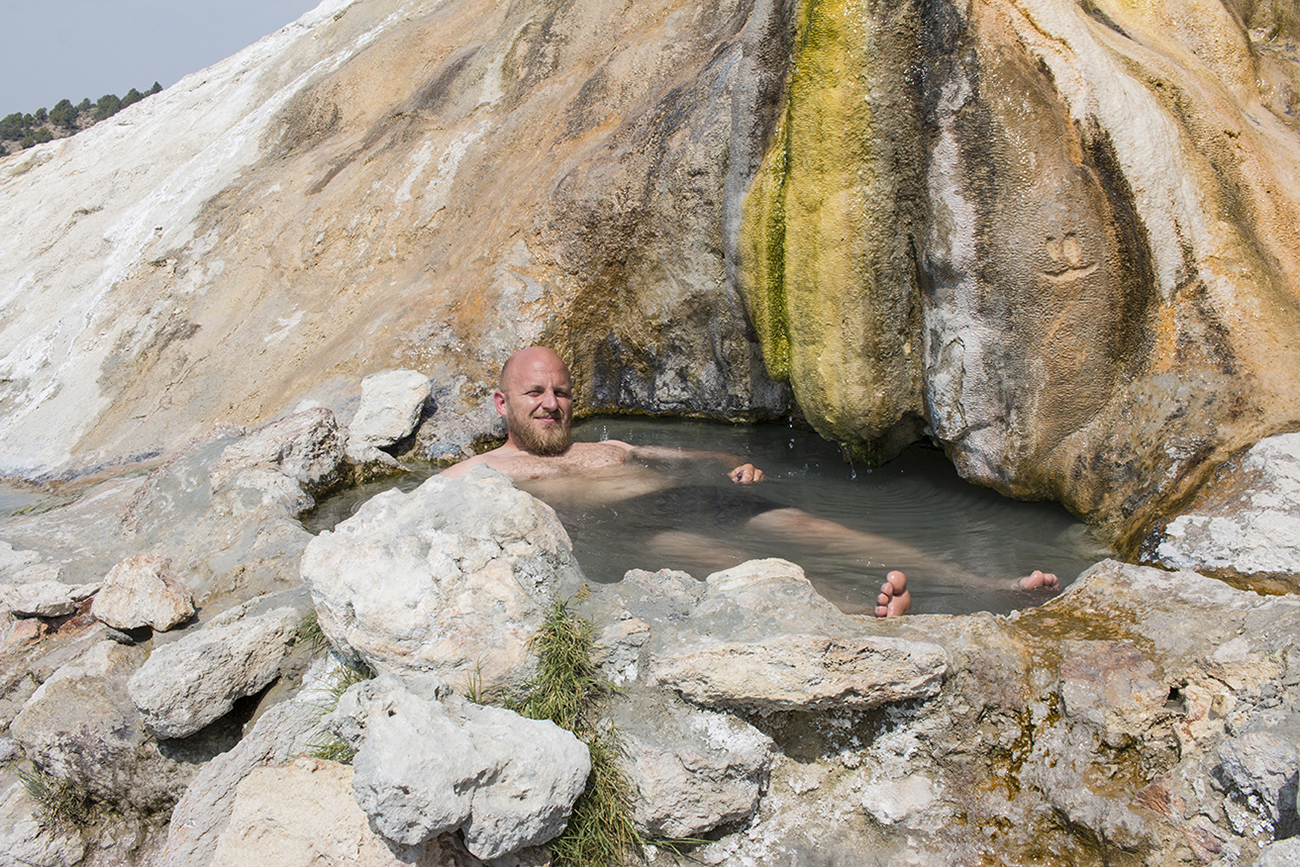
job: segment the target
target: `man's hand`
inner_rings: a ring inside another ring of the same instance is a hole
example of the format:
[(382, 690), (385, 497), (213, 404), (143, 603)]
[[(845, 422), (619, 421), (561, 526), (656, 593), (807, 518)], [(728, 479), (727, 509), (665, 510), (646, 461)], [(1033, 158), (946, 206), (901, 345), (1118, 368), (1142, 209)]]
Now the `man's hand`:
[(739, 484), (750, 484), (759, 482), (763, 480), (764, 474), (762, 470), (749, 463), (747, 463), (733, 469), (728, 474), (732, 481)]

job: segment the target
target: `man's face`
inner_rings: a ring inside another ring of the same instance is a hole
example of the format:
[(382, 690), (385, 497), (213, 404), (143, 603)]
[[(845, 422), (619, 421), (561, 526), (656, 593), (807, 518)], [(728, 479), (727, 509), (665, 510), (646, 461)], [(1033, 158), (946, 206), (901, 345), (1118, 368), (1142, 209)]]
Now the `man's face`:
[(508, 440), (524, 451), (541, 456), (555, 456), (567, 451), (572, 442), (570, 432), (572, 413), (571, 381), (567, 368), (558, 357), (541, 352), (517, 360), (509, 368), (497, 398), (497, 407), (507, 422)]

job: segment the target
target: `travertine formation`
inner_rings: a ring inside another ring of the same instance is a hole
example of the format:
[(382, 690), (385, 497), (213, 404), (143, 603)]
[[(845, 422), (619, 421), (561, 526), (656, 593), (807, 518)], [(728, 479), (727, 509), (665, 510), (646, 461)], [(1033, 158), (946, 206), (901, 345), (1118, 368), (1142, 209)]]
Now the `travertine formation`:
[(973, 4), (904, 2), (869, 9), (843, 0), (680, 0), (493, 3), (484, 0), (329, 0), (292, 26), (81, 134), (0, 160), (0, 381), (0, 473), (52, 478), (174, 447), (218, 421), (257, 425), (311, 401), (350, 421), (362, 376), (399, 366), (429, 377), (435, 409), (415, 436), (423, 453), (454, 456), (496, 423), (486, 398), (503, 357), (534, 340), (552, 343), (574, 362), (580, 407), (752, 418), (798, 411), (826, 435), (879, 459), (926, 433), (943, 444), (965, 476), (1017, 496), (1055, 498), (1112, 528), (1130, 548), (1232, 453), (1300, 422), (1295, 380), (1300, 274), (1300, 107), (1295, 10), (1285, 2), (1140, 4), (989, 0)]

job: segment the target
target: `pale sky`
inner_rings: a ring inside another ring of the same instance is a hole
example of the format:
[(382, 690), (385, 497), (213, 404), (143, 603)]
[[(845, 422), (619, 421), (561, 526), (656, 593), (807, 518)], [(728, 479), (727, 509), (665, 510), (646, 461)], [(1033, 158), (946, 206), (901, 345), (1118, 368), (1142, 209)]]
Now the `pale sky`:
[(77, 103), (87, 97), (93, 102), (109, 92), (121, 97), (133, 87), (145, 92), (156, 80), (164, 87), (233, 54), (296, 19), (319, 4), (320, 0), (0, 0), (0, 117), (16, 111), (27, 113), (54, 106), (63, 97)]

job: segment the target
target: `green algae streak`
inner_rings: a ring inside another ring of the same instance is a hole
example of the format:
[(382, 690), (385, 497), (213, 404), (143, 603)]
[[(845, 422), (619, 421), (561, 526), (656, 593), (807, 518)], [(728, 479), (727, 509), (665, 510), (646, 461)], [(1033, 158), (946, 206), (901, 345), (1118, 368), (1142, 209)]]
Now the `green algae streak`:
[(920, 414), (919, 377), (912, 354), (918, 343), (909, 221), (898, 212), (906, 183), (895, 174), (911, 175), (912, 153), (900, 167), (898, 142), (909, 138), (895, 130), (881, 136), (874, 106), (883, 101), (892, 127), (900, 114), (906, 128), (914, 128), (909, 100), (883, 91), (881, 68), (898, 44), (893, 21), (877, 21), (858, 4), (841, 0), (811, 0), (802, 9), (785, 114), (745, 201), (740, 240), (742, 255), (741, 284), (771, 377), (790, 382), (800, 406), (819, 433), (843, 443), (852, 454), (869, 459), (888, 459), (916, 436)]

